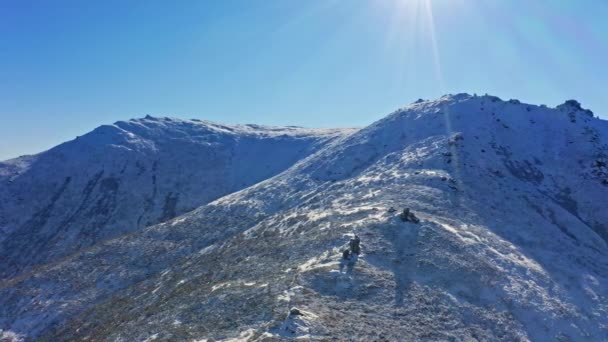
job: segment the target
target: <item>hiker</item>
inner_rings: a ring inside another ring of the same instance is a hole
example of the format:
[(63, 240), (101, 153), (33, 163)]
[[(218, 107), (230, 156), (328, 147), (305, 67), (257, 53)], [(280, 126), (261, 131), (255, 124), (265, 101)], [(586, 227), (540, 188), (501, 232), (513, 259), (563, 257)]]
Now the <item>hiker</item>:
[(403, 222), (404, 221), (408, 221), (410, 217), (410, 210), (409, 208), (405, 208), (401, 214), (400, 216)]
[(344, 260), (345, 259), (350, 259), (350, 255), (351, 253), (349, 249), (345, 249), (342, 254)]
[(355, 234), (354, 238), (350, 240), (349, 247), (350, 245), (350, 250), (351, 250), (353, 254), (359, 254), (361, 250), (360, 245), (360, 238)]

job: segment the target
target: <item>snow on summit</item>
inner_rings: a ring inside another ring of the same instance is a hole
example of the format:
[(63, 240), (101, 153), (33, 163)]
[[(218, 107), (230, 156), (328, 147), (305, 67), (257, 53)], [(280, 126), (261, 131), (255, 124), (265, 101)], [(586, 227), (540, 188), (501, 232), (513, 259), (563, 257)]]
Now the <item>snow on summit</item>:
[[(360, 130), (303, 131), (295, 128), (260, 129), (256, 126), (226, 126), (196, 122), (149, 118), (120, 123), (90, 133), (109, 135), (101, 150), (120, 151), (107, 159), (94, 158), (116, 174), (126, 165), (118, 190), (130, 179), (137, 179), (136, 151), (153, 151), (146, 166), (147, 182), (155, 174), (164, 192), (154, 212), (157, 218), (180, 186), (178, 203), (195, 194), (187, 180), (196, 176), (188, 173), (175, 183), (166, 179), (203, 165), (196, 152), (204, 149), (206, 163), (232, 166), (205, 170), (205, 190), (219, 184), (235, 185), (220, 176), (229, 173), (243, 179), (244, 170), (256, 170), (267, 161), (289, 159), (276, 168), (242, 185), (232, 187), (200, 202), (196, 209), (175, 211), (159, 224), (141, 227), (98, 242), (17, 276), (7, 276), (0, 283), (0, 328), (12, 336), (44, 340), (228, 340), (275, 341), (291, 340), (384, 341), (425, 340), (482, 341), (607, 341), (608, 335), (608, 124), (572, 100), (553, 109), (495, 97), (457, 94), (430, 101), (417, 101)], [(60, 203), (73, 186), (63, 171), (27, 222), (48, 222), (32, 231), (45, 238), (64, 217), (53, 218), (55, 205), (83, 218), (104, 196), (87, 201), (80, 212), (90, 175), (74, 190), (81, 200)], [(34, 167), (42, 160), (59, 158), (61, 164), (86, 165), (78, 151), (100, 140), (84, 136), (62, 153), (35, 156), (25, 168), (10, 161), (2, 168), (47, 174), (49, 169)], [(21, 223), (8, 230), (3, 247), (9, 246), (19, 230), (34, 225)], [(29, 207), (10, 197), (3, 197), (3, 206)], [(300, 143), (307, 143), (301, 155), (286, 154)], [(19, 183), (14, 173), (1, 181)], [(108, 177), (105, 170), (93, 188)], [(156, 173), (149, 172), (157, 160)]]

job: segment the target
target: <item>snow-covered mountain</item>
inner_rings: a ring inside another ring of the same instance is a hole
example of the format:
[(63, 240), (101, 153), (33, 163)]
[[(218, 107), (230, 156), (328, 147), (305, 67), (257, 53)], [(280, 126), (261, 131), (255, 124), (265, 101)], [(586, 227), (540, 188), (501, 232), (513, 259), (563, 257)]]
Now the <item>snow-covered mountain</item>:
[(308, 129), (293, 127), (269, 127), (254, 125), (224, 125), (194, 120), (149, 117), (102, 126), (81, 137), (34, 156), (27, 156), (0, 163), (0, 279), (21, 272), (27, 267), (49, 262), (68, 255), (84, 247), (167, 220), (228, 194), (254, 184), (277, 174), (337, 137), (347, 134), (352, 130)]
[[(216, 200), (169, 221), (112, 239), (0, 283), (0, 326), (6, 336), (59, 340), (260, 340), (402, 341), (407, 340), (602, 341), (608, 339), (608, 124), (571, 100), (554, 109), (484, 96), (460, 94), (412, 104), (359, 131), (339, 137), (276, 176)], [(341, 255), (354, 233), (361, 238), (362, 254), (347, 260)], [(409, 207), (421, 222), (404, 222), (398, 213)]]

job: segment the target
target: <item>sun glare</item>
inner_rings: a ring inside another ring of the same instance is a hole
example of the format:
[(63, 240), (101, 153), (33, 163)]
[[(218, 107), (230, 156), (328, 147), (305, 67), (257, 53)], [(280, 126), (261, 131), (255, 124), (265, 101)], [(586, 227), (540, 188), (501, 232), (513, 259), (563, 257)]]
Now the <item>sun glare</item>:
[[(422, 53), (431, 57), (432, 61), (432, 70), (428, 70), (428, 74), (432, 74), (436, 84), (436, 88), (441, 95), (446, 94), (446, 88), (442, 69), (440, 52), (433, 9), (433, 3), (438, 3), (430, 0), (389, 0), (387, 8), (390, 14), (390, 18), (387, 39), (388, 47), (398, 46), (397, 50), (402, 50), (403, 55), (402, 68), (411, 68), (413, 63), (409, 61), (408, 54)], [(462, 186), (460, 179), (460, 171), (458, 151), (451, 147), (454, 160), (454, 175), (457, 182)], [(449, 137), (453, 132), (451, 116), (447, 106), (444, 110), (444, 116), (446, 133)], [(406, 82), (416, 82), (416, 78), (406, 74)], [(456, 5), (457, 1), (448, 3), (450, 6)], [(418, 65), (412, 66), (417, 69)], [(447, 3), (441, 2), (442, 5)]]
[(445, 89), (442, 75), (440, 54), (438, 46), (433, 13), (433, 6), (431, 0), (390, 0), (384, 3), (388, 12), (390, 17), (387, 38), (387, 46), (403, 46), (405, 53), (422, 49), (428, 49), (432, 55), (434, 66), (433, 75), (437, 83), (438, 88), (443, 92)]

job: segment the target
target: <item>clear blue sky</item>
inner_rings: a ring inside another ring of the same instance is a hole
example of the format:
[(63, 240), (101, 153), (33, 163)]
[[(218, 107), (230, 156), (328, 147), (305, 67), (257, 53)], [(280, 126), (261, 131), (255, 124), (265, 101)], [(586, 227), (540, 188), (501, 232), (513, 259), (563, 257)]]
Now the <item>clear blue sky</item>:
[(435, 98), (446, 92), (490, 93), (503, 97), (553, 106), (573, 97), (604, 118), (608, 117), (608, 0), (230, 0), (128, 1), (0, 0), (0, 160), (44, 150), (103, 124), (148, 114), (205, 119), (229, 123), (250, 123), (313, 126), (363, 126), (419, 98)]

